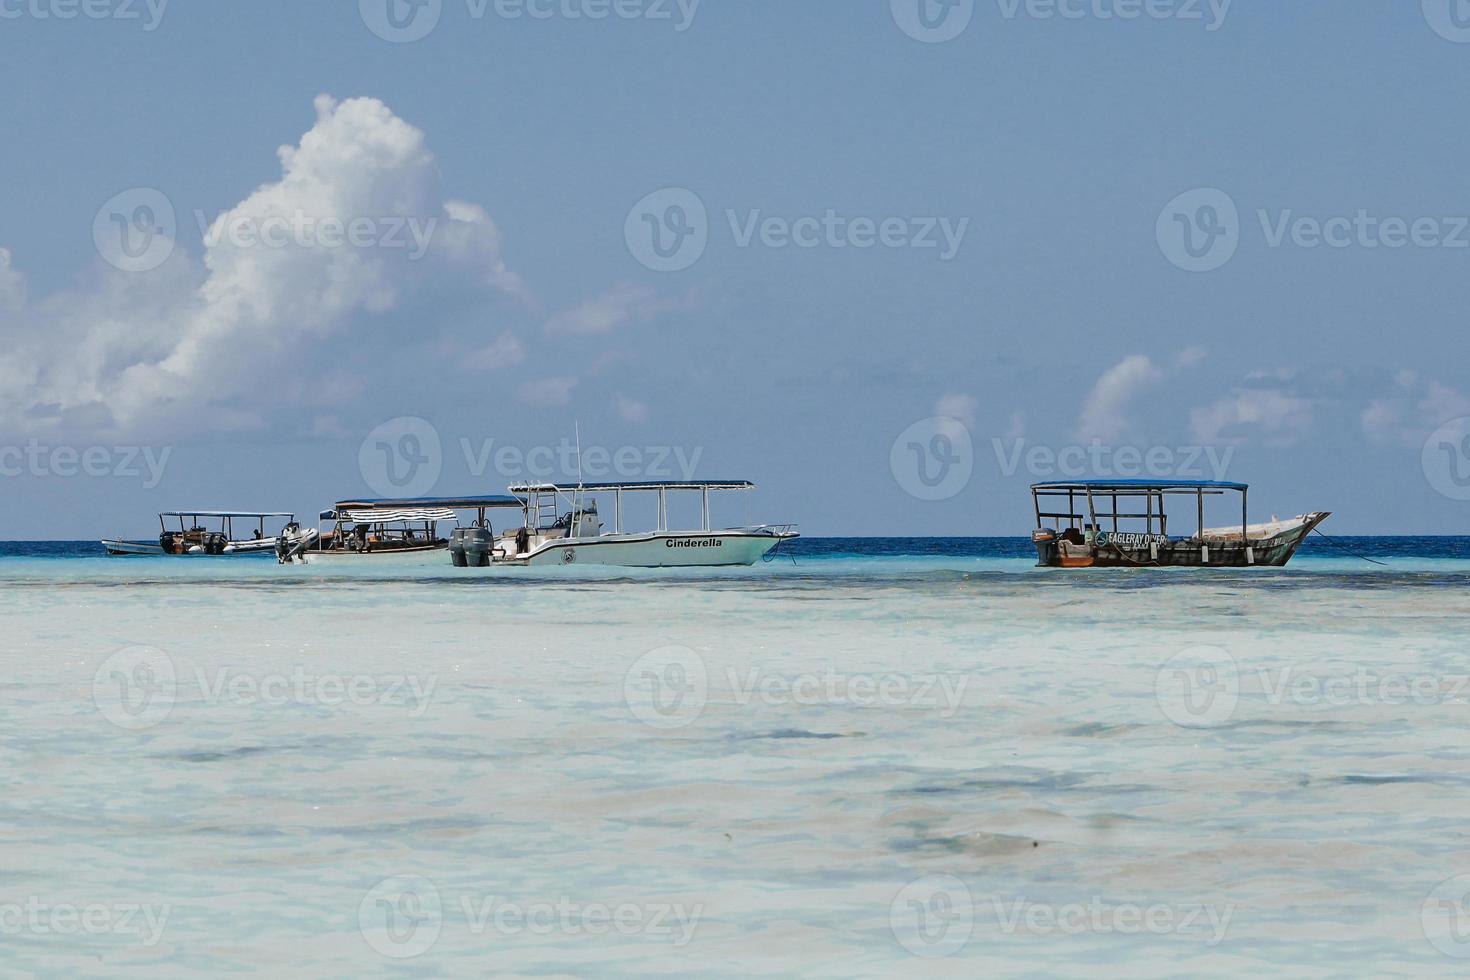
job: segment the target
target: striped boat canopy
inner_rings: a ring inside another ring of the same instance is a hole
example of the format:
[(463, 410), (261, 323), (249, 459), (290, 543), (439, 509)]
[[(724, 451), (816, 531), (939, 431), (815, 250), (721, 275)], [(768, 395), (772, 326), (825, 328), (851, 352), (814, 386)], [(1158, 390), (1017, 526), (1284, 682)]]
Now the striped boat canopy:
[(452, 521), (456, 519), (455, 511), (445, 508), (387, 509), (344, 509), (336, 511), (336, 519), (345, 522), (369, 524), (416, 521)]

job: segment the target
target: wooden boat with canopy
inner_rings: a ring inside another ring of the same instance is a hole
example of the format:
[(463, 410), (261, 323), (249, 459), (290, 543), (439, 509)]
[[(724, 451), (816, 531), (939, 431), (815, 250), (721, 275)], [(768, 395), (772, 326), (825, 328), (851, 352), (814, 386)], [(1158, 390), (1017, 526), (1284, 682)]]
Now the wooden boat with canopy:
[[(1207, 567), (1285, 566), (1302, 542), (1331, 512), (1312, 512), (1287, 519), (1251, 524), (1248, 515), (1248, 485), (1236, 482), (1132, 479), (1037, 483), (1031, 487), (1037, 527), (1032, 534), (1040, 566), (1068, 568), (1174, 566)], [(1221, 527), (1205, 527), (1206, 500), (1239, 493), (1240, 523)], [(1196, 513), (1196, 531), (1189, 536), (1171, 536), (1166, 503), (1182, 501)]]

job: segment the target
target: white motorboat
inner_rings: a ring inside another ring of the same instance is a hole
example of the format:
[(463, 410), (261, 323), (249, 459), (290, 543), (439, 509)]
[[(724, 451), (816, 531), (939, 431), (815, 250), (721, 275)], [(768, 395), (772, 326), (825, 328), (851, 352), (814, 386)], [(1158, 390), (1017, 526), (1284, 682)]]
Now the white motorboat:
[[(523, 518), (521, 527), (495, 535), (481, 509), (478, 523), (456, 531), (449, 548), (455, 565), (483, 567), (493, 565), (532, 566), (712, 567), (751, 565), (775, 552), (783, 543), (799, 537), (793, 525), (757, 525), (714, 530), (710, 523), (710, 492), (755, 489), (749, 481), (642, 481), (586, 484), (565, 488), (550, 484), (526, 484), (509, 487), (512, 498), (495, 498), (495, 506), (520, 506)], [(656, 494), (656, 528), (648, 531), (624, 530), (624, 494), (641, 492)], [(679, 491), (700, 494), (700, 527), (686, 529), (668, 528), (668, 496)], [(603, 527), (594, 493), (613, 498), (614, 510), (612, 528)]]
[[(190, 556), (229, 556), (274, 552), (281, 533), (294, 529), (294, 515), (286, 512), (218, 511), (196, 510), (159, 513), (161, 533), (155, 542), (141, 542), (116, 539), (103, 539), (101, 543), (109, 555)], [(283, 521), (282, 530), (267, 534), (267, 522)], [(237, 537), (236, 524), (244, 520), (245, 526)], [(169, 526), (169, 521), (177, 521), (177, 530)], [(256, 524), (253, 532), (248, 532), (250, 523)]]

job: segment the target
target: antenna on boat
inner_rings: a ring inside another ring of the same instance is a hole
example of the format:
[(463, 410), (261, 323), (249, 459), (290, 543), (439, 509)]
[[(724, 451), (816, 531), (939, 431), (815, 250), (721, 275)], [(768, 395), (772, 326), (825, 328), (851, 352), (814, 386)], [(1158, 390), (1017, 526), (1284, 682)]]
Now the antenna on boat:
[(580, 494), (583, 484), (583, 479), (582, 458), (580, 440), (580, 425), (579, 420), (574, 420), (574, 428), (576, 443), (576, 453), (578, 473), (578, 488)]
[(580, 438), (580, 424), (579, 419), (574, 419), (574, 427), (576, 446), (576, 455), (578, 474), (578, 485), (574, 508), (573, 522), (577, 521), (576, 514), (582, 509), (584, 492), (583, 487), (583, 471)]

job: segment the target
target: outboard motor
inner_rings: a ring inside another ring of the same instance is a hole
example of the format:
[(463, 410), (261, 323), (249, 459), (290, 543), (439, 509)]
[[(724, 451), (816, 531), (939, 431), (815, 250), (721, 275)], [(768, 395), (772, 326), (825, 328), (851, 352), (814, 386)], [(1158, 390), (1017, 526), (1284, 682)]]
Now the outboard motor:
[(459, 530), (464, 551), (466, 563), (469, 567), (488, 567), (491, 563), (491, 555), (494, 544), (492, 530), (487, 527), (472, 527)]
[(473, 529), (465, 528), (455, 528), (451, 534), (448, 547), (454, 567), (468, 567), (465, 539), (465, 533)]
[(1051, 566), (1059, 563), (1058, 551), (1059, 547), (1059, 537), (1055, 531), (1044, 528), (1032, 531), (1032, 539), (1038, 554), (1038, 564), (1042, 566)]

